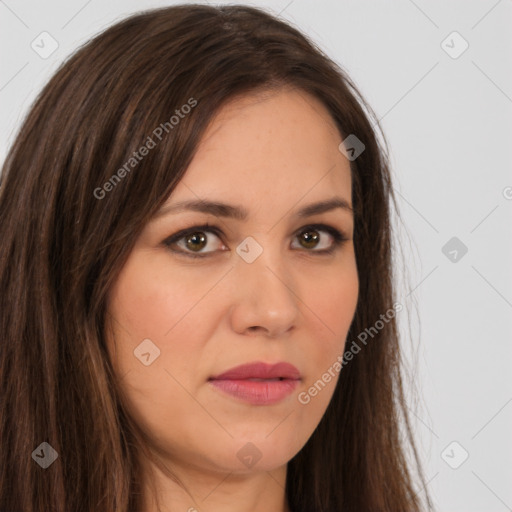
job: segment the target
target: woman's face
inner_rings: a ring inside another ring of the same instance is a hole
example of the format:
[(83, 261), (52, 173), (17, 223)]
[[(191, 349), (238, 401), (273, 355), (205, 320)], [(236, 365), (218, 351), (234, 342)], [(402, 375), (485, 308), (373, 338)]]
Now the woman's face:
[[(208, 129), (188, 170), (158, 215), (146, 225), (110, 294), (109, 310), (112, 332), (108, 334), (109, 351), (133, 416), (150, 437), (156, 447), (176, 467), (239, 473), (274, 469), (285, 465), (306, 443), (323, 416), (338, 380), (338, 364), (355, 311), (358, 294), (358, 277), (353, 244), (353, 217), (350, 208), (334, 207), (325, 211), (299, 213), (307, 206), (336, 199), (351, 205), (351, 180), (349, 162), (338, 148), (341, 138), (326, 109), (314, 98), (297, 90), (285, 89), (263, 96), (245, 96), (223, 108)], [(209, 208), (209, 212), (175, 208), (179, 203), (200, 201), (226, 204)], [(266, 374), (264, 365), (256, 365), (214, 380), (231, 369), (252, 363), (283, 364)], [(349, 238), (337, 246), (331, 228)], [(191, 228), (190, 234), (171, 240), (176, 232)], [(242, 209), (246, 216), (231, 214)]]

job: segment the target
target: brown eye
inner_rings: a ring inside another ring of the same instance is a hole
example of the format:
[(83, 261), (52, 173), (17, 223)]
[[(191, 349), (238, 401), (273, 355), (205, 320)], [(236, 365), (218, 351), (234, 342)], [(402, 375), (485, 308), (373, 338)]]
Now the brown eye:
[(185, 244), (187, 248), (195, 252), (199, 251), (205, 247), (207, 238), (203, 232), (195, 232), (183, 238), (185, 240)]
[[(321, 254), (330, 254), (344, 241), (348, 238), (331, 226), (321, 224), (319, 225), (313, 225), (304, 227), (297, 235), (301, 247), (309, 252)], [(322, 241), (322, 233), (330, 235), (325, 241)]]
[[(218, 252), (214, 246), (212, 250), (204, 250), (215, 238), (219, 239), (220, 244), (220, 233), (217, 228), (207, 225), (202, 226), (197, 226), (177, 232), (162, 243), (174, 252), (187, 256), (196, 257), (202, 257)], [(173, 249), (174, 245), (177, 249)]]
[[(221, 239), (222, 233), (217, 227), (208, 225), (197, 226), (179, 231), (164, 241), (163, 244), (173, 252), (183, 256), (194, 257), (202, 257), (211, 256), (220, 250), (224, 251), (228, 249), (222, 244)], [(304, 226), (301, 231), (295, 233), (294, 239), (298, 239), (300, 244), (299, 246), (292, 247), (319, 255), (324, 255), (333, 253), (342, 243), (348, 239), (345, 235), (333, 227), (323, 224)], [(219, 240), (220, 246), (209, 250), (204, 250), (212, 241), (211, 236)], [(322, 234), (328, 234), (327, 240), (322, 239)]]
[(302, 239), (303, 243), (304, 242), (303, 246), (308, 249), (312, 249), (312, 248), (316, 247), (317, 244), (320, 238), (317, 231), (311, 230), (307, 230), (309, 231), (304, 231), (301, 233)]
[[(197, 230), (186, 234), (177, 240), (176, 245), (186, 252), (195, 253), (199, 255), (214, 253), (218, 250), (214, 248), (211, 250), (202, 250), (210, 244), (211, 246), (211, 238), (219, 238), (216, 234), (210, 230), (200, 231)], [(177, 242), (183, 242), (180, 244)]]

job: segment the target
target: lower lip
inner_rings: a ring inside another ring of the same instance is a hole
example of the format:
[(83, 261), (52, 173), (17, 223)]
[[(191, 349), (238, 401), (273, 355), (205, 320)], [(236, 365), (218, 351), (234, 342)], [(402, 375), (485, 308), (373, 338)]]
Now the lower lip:
[(282, 380), (267, 380), (263, 381), (241, 380), (229, 380), (211, 380), (209, 381), (213, 386), (234, 397), (254, 405), (268, 405), (279, 402), (292, 393), (299, 383), (299, 380), (286, 379)]

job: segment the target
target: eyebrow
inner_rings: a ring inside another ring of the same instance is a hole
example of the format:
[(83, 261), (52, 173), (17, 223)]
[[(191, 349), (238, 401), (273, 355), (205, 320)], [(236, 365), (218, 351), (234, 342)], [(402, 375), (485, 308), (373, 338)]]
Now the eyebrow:
[[(241, 206), (235, 206), (220, 202), (205, 200), (189, 200), (165, 206), (158, 211), (155, 217), (159, 217), (170, 214), (179, 213), (185, 211), (193, 211), (205, 213), (220, 217), (232, 218), (241, 221), (245, 221), (249, 215), (247, 210)], [(294, 215), (299, 218), (303, 218), (319, 214), (336, 209), (341, 209), (353, 214), (353, 209), (347, 201), (340, 197), (334, 197), (329, 199), (307, 205), (296, 212)]]

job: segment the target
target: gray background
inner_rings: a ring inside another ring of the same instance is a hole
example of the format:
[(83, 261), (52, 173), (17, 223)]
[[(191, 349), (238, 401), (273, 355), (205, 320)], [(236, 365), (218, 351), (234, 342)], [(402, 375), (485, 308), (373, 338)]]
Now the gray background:
[[(512, 142), (512, 0), (452, 1), (403, 0), (394, 2), (362, 1), (336, 1), (274, 0), (249, 4), (267, 7), (304, 31), (349, 73), (380, 119), (390, 147), (401, 220), (396, 219), (396, 234), (403, 246), (407, 273), (400, 272), (399, 299), (410, 312), (398, 314), (410, 371), (409, 391), (417, 388), (422, 402), (410, 405), (430, 491), (440, 512), (497, 512), (512, 510), (512, 384), (510, 379), (512, 314), (512, 182), (510, 146)], [(1, 67), (0, 92), (0, 157), (2, 161), (31, 102), (60, 63), (90, 37), (127, 15), (140, 10), (178, 3), (137, 0), (76, 0), (68, 1), (0, 0)], [(31, 48), (31, 43), (49, 51), (51, 41), (39, 35), (46, 30), (59, 45), (46, 59)], [(459, 55), (466, 40), (468, 49)], [(451, 238), (458, 238), (443, 250)]]

